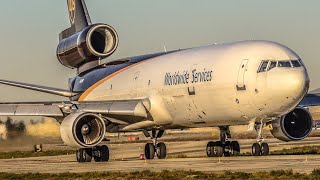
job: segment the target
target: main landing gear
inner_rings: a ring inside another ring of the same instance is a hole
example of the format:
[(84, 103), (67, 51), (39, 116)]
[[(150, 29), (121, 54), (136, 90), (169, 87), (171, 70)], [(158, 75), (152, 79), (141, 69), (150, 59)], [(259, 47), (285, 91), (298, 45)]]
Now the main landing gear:
[(151, 137), (153, 143), (147, 143), (145, 146), (145, 158), (148, 159), (154, 159), (155, 155), (156, 157), (157, 155), (158, 159), (165, 159), (167, 155), (167, 152), (165, 143), (161, 142), (159, 142), (158, 144), (157, 139), (162, 137), (165, 131), (163, 130), (152, 130), (152, 132), (151, 136), (150, 133), (146, 131), (143, 131), (144, 135), (147, 137)]
[(222, 126), (224, 127), (219, 127), (220, 129), (220, 141), (215, 141), (217, 142), (210, 141), (207, 145), (206, 152), (208, 157), (213, 157), (232, 156), (236, 156), (240, 155), (240, 146), (238, 142), (239, 141), (229, 141), (229, 140), (231, 137), (229, 126)]
[(255, 128), (258, 133), (257, 142), (252, 145), (252, 155), (255, 156), (267, 156), (269, 153), (269, 145), (263, 141), (265, 140), (265, 139), (263, 135), (262, 136), (262, 132), (264, 124), (264, 123), (260, 122), (262, 123), (256, 125)]
[(91, 162), (93, 157), (95, 162), (105, 162), (109, 161), (109, 149), (107, 145), (103, 145), (101, 146), (97, 146), (93, 148), (82, 148), (77, 150), (76, 154), (77, 162), (82, 163), (87, 162)]

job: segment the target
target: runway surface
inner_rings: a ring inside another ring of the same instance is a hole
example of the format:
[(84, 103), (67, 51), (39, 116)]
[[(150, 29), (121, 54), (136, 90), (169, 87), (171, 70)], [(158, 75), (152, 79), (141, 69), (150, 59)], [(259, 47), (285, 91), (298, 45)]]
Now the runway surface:
[[(320, 168), (320, 155), (269, 156), (263, 157), (255, 157), (249, 156), (235, 157), (209, 158), (205, 157), (205, 147), (207, 142), (203, 141), (192, 141), (188, 142), (171, 142), (167, 143), (169, 158), (162, 160), (139, 160), (139, 155), (143, 153), (144, 144), (139, 143), (127, 144), (110, 145), (110, 161), (103, 163), (77, 163), (75, 159), (75, 155), (70, 155), (50, 157), (25, 158), (21, 159), (12, 159), (0, 160), (0, 172), (6, 172), (19, 173), (28, 172), (51, 173), (74, 172), (114, 171), (136, 171), (149, 170), (153, 171), (170, 170), (180, 170), (211, 171), (219, 172), (228, 170), (233, 171), (242, 171), (246, 172), (278, 170), (283, 169), (291, 169), (297, 172), (304, 172), (308, 173), (317, 168)], [(270, 147), (271, 151), (290, 147), (310, 145), (320, 145), (320, 138), (309, 138), (303, 141), (284, 143), (274, 139), (269, 140)], [(242, 152), (249, 152), (254, 141), (252, 140), (244, 140), (240, 142), (242, 148)], [(175, 158), (182, 154), (192, 158)]]
[(214, 158), (183, 158), (179, 159), (177, 158), (161, 160), (156, 159), (147, 161), (143, 160), (111, 160), (110, 162), (100, 163), (90, 163), (80, 164), (74, 161), (74, 156), (64, 156), (50, 157), (32, 158), (5, 160), (0, 160), (1, 172), (22, 173), (28, 172), (51, 173), (76, 172), (117, 171), (125, 172), (128, 171), (136, 171), (149, 170), (153, 171), (170, 170), (187, 170), (204, 171), (219, 172), (228, 170), (233, 171), (249, 172), (260, 171), (265, 171), (285, 169), (291, 169), (297, 172), (304, 173), (309, 173), (316, 168), (320, 168), (320, 155), (311, 155), (309, 156), (279, 156), (257, 157), (232, 157)]

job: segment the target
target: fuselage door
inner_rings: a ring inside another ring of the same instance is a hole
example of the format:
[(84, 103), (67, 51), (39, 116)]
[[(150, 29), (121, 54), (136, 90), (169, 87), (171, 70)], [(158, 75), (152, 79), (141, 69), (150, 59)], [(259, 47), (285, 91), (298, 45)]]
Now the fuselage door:
[(237, 83), (236, 87), (238, 91), (241, 91), (246, 90), (245, 77), (245, 75), (246, 73), (249, 60), (247, 59), (246, 59), (242, 60), (242, 61), (239, 68), (238, 74)]

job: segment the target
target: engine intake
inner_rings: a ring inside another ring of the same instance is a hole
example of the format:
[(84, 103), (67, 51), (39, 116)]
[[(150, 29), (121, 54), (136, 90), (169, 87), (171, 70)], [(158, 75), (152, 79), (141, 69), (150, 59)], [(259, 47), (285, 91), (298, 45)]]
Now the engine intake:
[(81, 113), (77, 113), (71, 114), (64, 119), (60, 127), (61, 136), (64, 143), (72, 147), (78, 147), (83, 148), (94, 147), (98, 145), (104, 139), (106, 131), (105, 123), (103, 119), (104, 118), (102, 118), (96, 114), (91, 113), (79, 112)]
[(301, 140), (307, 137), (308, 137), (312, 130), (313, 121), (309, 111), (304, 108), (296, 108), (291, 112), (284, 116), (278, 119), (272, 123), (273, 129), (271, 132), (274, 137), (280, 140), (288, 142), (289, 141), (294, 141)]
[(114, 28), (106, 24), (95, 24), (89, 26), (81, 31), (73, 35), (62, 40), (59, 44), (57, 48), (57, 56), (59, 61), (63, 65), (70, 68), (77, 68), (82, 65), (89, 62), (93, 61), (100, 60), (109, 56), (112, 55), (117, 48), (119, 39), (117, 33)]

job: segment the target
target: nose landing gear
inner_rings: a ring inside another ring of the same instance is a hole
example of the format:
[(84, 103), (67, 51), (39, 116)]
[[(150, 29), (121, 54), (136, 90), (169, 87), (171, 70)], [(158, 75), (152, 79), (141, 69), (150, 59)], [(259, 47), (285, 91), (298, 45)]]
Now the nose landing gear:
[(267, 156), (269, 153), (269, 145), (266, 143), (254, 143), (252, 146), (252, 155), (255, 156)]
[(146, 137), (151, 137), (151, 141), (152, 139), (153, 143), (147, 143), (145, 146), (145, 158), (148, 159), (154, 159), (155, 155), (159, 158), (157, 159), (165, 159), (167, 155), (167, 152), (165, 143), (161, 142), (158, 143), (158, 138), (161, 138), (163, 135), (165, 131), (163, 130), (152, 130), (152, 134), (150, 136), (149, 132), (145, 131), (143, 131)]
[(231, 139), (231, 134), (229, 128), (229, 126), (222, 126), (224, 127), (219, 127), (220, 129), (220, 141), (215, 141), (217, 142), (210, 141), (207, 145), (206, 152), (208, 157), (213, 157), (232, 156), (236, 156), (240, 155), (240, 146), (238, 142), (239, 141), (229, 141), (230, 137)]
[(252, 155), (255, 156), (267, 156), (269, 153), (269, 144), (264, 142), (265, 138), (262, 134), (263, 128), (265, 124), (261, 122), (261, 123), (256, 125), (255, 128), (258, 133), (257, 142), (252, 145)]

